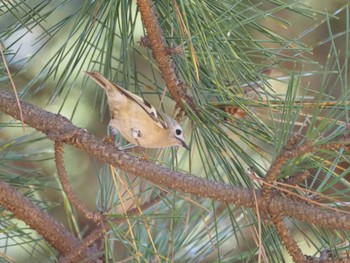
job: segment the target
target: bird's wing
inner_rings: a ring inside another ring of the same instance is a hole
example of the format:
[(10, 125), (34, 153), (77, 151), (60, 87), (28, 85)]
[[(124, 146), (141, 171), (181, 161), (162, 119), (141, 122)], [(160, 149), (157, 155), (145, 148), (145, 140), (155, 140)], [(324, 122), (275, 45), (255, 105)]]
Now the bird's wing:
[(107, 79), (98, 72), (85, 72), (88, 76), (92, 77), (96, 82), (98, 84), (103, 88), (106, 89), (106, 87), (111, 86), (115, 87), (116, 89), (127, 97), (132, 101), (139, 105), (156, 123), (161, 128), (165, 129), (169, 128), (167, 123), (164, 119), (161, 114), (159, 114), (153, 106), (148, 102), (142, 98), (130, 92), (118, 85), (114, 83), (113, 83)]
[(112, 83), (117, 89), (131, 100), (138, 104), (141, 108), (145, 110), (145, 111), (156, 123), (159, 127), (166, 129), (168, 128), (167, 122), (164, 119), (150, 103), (144, 99), (128, 91), (118, 85), (114, 83)]

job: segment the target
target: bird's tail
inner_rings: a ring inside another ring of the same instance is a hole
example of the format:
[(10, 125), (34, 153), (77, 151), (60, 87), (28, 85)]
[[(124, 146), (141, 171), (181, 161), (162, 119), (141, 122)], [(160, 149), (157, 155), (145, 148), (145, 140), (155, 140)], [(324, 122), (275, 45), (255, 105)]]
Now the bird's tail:
[(102, 75), (98, 72), (94, 71), (95, 72), (90, 72), (84, 71), (87, 75), (93, 79), (99, 86), (108, 92), (113, 91), (114, 88), (115, 90), (115, 85)]

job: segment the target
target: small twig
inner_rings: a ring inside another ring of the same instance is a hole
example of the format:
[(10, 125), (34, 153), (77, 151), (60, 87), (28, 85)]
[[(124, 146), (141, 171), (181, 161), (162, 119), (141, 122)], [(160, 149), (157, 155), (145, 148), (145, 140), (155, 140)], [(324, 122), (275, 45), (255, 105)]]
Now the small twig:
[[(258, 262), (260, 263), (261, 261), (262, 256), (263, 252), (262, 237), (262, 230), (261, 223), (262, 225), (260, 213), (259, 204), (256, 194), (255, 183), (254, 185), (254, 180), (252, 180), (252, 193), (254, 198), (255, 206), (255, 212), (257, 216), (258, 231), (258, 244), (257, 244), (259, 249), (258, 258)], [(250, 175), (251, 179), (254, 179), (256, 176), (254, 171), (252, 169)]]
[(192, 40), (193, 39), (189, 31), (186, 26), (177, 3), (176, 0), (173, 0), (174, 9), (179, 22), (179, 25), (182, 33), (182, 37), (184, 38), (186, 34), (188, 40), (191, 52), (191, 56), (192, 56), (194, 70), (196, 77), (197, 83), (201, 82), (200, 81), (199, 72), (198, 68), (199, 64), (195, 50)]
[(307, 169), (306, 171), (298, 173), (295, 174), (286, 179), (282, 180), (281, 180), (284, 184), (289, 185), (298, 185), (300, 183), (305, 181), (311, 175), (309, 171)]
[(76, 209), (87, 218), (87, 219), (92, 220), (96, 223), (100, 223), (104, 218), (100, 213), (96, 212), (95, 213), (90, 211), (86, 206), (75, 194), (69, 182), (66, 170), (65, 169), (63, 155), (63, 143), (59, 141), (55, 141), (55, 158), (57, 170), (61, 184), (62, 187), (69, 200)]
[(284, 165), (288, 160), (296, 157), (311, 151), (315, 148), (308, 144), (307, 143), (303, 145), (296, 148), (299, 141), (298, 139), (298, 135), (294, 134), (289, 140), (287, 144), (282, 151), (277, 157), (272, 164), (267, 173), (265, 178), (266, 184), (263, 185), (263, 194), (265, 199), (268, 200), (271, 198), (271, 192), (272, 186), (276, 181), (279, 174), (281, 170)]
[[(306, 197), (301, 197), (300, 195), (294, 194), (296, 193), (290, 191), (289, 189), (293, 189), (300, 190), (305, 192), (307, 190), (298, 188), (298, 184), (305, 181), (311, 175), (309, 171), (307, 169), (306, 171), (294, 174), (288, 178), (284, 179), (284, 178), (280, 180), (280, 181), (275, 184), (279, 187), (275, 187), (274, 185), (274, 189), (279, 190), (283, 192), (292, 200), (296, 200), (298, 201), (303, 200), (310, 203), (309, 200), (308, 200), (303, 199)], [(284, 192), (283, 188), (284, 189), (286, 190)]]
[(303, 263), (304, 261), (304, 256), (302, 252), (293, 238), (293, 237), (289, 230), (286, 226), (284, 222), (282, 217), (278, 216), (272, 216), (272, 220), (275, 226), (279, 236), (282, 241), (288, 252), (292, 257), (294, 262), (299, 263)]
[(15, 84), (11, 75), (11, 73), (8, 67), (5, 56), (4, 56), (2, 44), (0, 42), (0, 51), (4, 64), (6, 71), (7, 74), (14, 92), (16, 99), (18, 107), (18, 109), (20, 114), (20, 118), (22, 125), (23, 132), (25, 132), (25, 128), (23, 120), (22, 108), (21, 108), (17, 91)]

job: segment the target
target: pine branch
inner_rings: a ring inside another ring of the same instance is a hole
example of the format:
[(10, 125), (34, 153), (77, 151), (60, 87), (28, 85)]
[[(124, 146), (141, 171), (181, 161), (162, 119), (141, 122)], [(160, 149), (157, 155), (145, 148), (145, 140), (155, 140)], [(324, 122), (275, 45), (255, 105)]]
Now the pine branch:
[[(33, 229), (35, 230), (61, 254), (64, 255), (68, 254), (82, 243), (70, 233), (60, 224), (19, 192), (16, 189), (5, 182), (0, 181), (0, 205), (13, 213), (16, 218), (23, 221)], [(89, 254), (86, 250), (79, 255), (85, 258), (90, 256), (91, 250)]]
[[(24, 101), (21, 101), (21, 106), (23, 110), (23, 119), (26, 124), (46, 134), (50, 140), (58, 140), (82, 150), (95, 157), (136, 176), (144, 178), (155, 184), (165, 186), (175, 190), (203, 197), (210, 198), (217, 201), (225, 202), (248, 208), (255, 207), (254, 197), (250, 190), (243, 187), (236, 187), (204, 179), (179, 172), (174, 171), (131, 156), (112, 145), (104, 142), (83, 129), (75, 127), (69, 120), (62, 116), (48, 112)], [(303, 221), (323, 226), (346, 230), (350, 230), (350, 215), (343, 213), (328, 212), (322, 209), (303, 203), (290, 200), (281, 196), (276, 195), (269, 201), (263, 200), (261, 190), (256, 190), (256, 196), (258, 197), (259, 207), (263, 213), (287, 216)], [(0, 91), (0, 111), (10, 115), (19, 120), (19, 113), (17, 109), (14, 97), (5, 92)]]
[(295, 263), (300, 263), (304, 262), (304, 257), (301, 251), (298, 247), (291, 233), (282, 218), (278, 216), (272, 216), (272, 220), (283, 243), (287, 249), (287, 250), (292, 257)]
[(151, 0), (139, 0), (137, 2), (141, 15), (143, 23), (148, 33), (147, 38), (149, 41), (150, 46), (153, 52), (153, 55), (158, 64), (164, 80), (169, 91), (177, 104), (178, 107), (182, 107), (183, 111), (182, 99), (186, 101), (191, 107), (194, 112), (197, 113), (199, 112), (198, 108), (195, 103), (194, 99), (187, 94), (183, 84), (177, 76), (175, 66), (169, 53), (167, 45), (161, 28), (158, 21), (156, 11)]
[(61, 185), (69, 200), (78, 211), (82, 214), (88, 219), (94, 221), (95, 223), (99, 223), (103, 221), (101, 214), (97, 212), (93, 212), (89, 211), (85, 204), (75, 195), (71, 186), (68, 179), (67, 173), (64, 166), (63, 153), (63, 143), (60, 141), (55, 141), (55, 155), (56, 165)]

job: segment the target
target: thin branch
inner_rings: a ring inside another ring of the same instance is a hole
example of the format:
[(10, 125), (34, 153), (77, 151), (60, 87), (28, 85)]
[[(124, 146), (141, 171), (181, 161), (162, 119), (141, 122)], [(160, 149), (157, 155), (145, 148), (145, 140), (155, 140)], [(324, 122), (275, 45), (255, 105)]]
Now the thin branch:
[(304, 145), (297, 147), (299, 142), (298, 135), (294, 133), (291, 137), (284, 148), (281, 152), (276, 158), (267, 172), (265, 181), (267, 183), (263, 185), (263, 190), (264, 198), (268, 201), (271, 197), (271, 191), (272, 187), (278, 176), (282, 168), (288, 160), (304, 154), (313, 151), (313, 146), (306, 143)]
[[(257, 232), (258, 240), (257, 245), (259, 249), (258, 256), (258, 263), (260, 263), (263, 253), (262, 237), (262, 225), (261, 218), (260, 214), (259, 203), (257, 199), (255, 186), (253, 181), (252, 186), (252, 194), (253, 194), (256, 206), (255, 208), (255, 212), (257, 216), (258, 231), (255, 232)], [(255, 174), (252, 170), (251, 178), (255, 178)]]
[(55, 156), (56, 166), (59, 177), (61, 184), (62, 187), (69, 200), (76, 209), (87, 218), (87, 219), (92, 220), (96, 223), (100, 223), (103, 219), (103, 216), (98, 212), (91, 212), (86, 206), (75, 194), (69, 182), (66, 170), (65, 169), (63, 155), (63, 143), (59, 141), (55, 141)]
[(304, 182), (309, 176), (310, 178), (311, 173), (307, 170), (299, 173), (297, 173), (286, 179), (282, 180), (282, 182), (286, 185), (297, 185), (302, 182)]
[(141, 15), (142, 20), (145, 27), (147, 31), (147, 37), (155, 59), (158, 64), (160, 70), (163, 78), (170, 93), (177, 105), (183, 109), (182, 99), (190, 106), (194, 112), (198, 113), (198, 108), (195, 103), (194, 99), (187, 94), (183, 84), (179, 79), (176, 73), (175, 66), (171, 57), (169, 54), (167, 45), (161, 28), (158, 21), (156, 11), (153, 5), (152, 0), (138, 0), (137, 2)]
[(7, 74), (14, 92), (17, 102), (18, 107), (20, 114), (20, 118), (22, 122), (22, 127), (24, 133), (25, 131), (25, 127), (23, 121), (22, 110), (20, 106), (19, 99), (15, 84), (11, 75), (11, 73), (7, 64), (7, 62), (3, 51), (3, 47), (1, 43), (0, 44), (0, 51), (1, 55), (4, 65)]
[(288, 252), (292, 257), (294, 262), (299, 263), (303, 263), (304, 261), (304, 256), (302, 252), (299, 248), (288, 228), (286, 226), (284, 222), (282, 217), (278, 216), (272, 216), (272, 220), (276, 228), (278, 234)]

